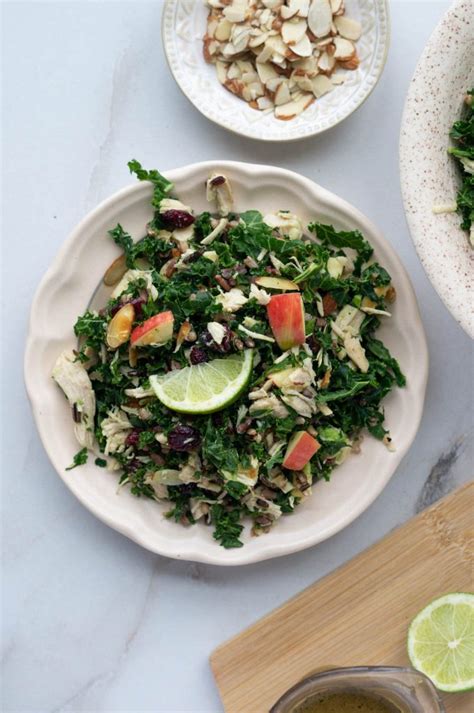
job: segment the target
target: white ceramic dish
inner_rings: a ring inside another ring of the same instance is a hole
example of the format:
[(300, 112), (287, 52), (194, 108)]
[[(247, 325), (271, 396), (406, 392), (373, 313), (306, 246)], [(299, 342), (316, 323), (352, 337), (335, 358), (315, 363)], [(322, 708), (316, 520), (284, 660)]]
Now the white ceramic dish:
[(401, 184), (406, 216), (414, 244), (429, 278), (446, 306), (467, 333), (474, 338), (473, 298), (474, 282), (474, 251), (469, 244), (467, 234), (459, 227), (460, 219), (456, 213), (434, 215), (432, 206), (455, 201), (460, 179), (456, 164), (447, 151), (451, 126), (460, 117), (464, 93), (474, 85), (474, 3), (470, 0), (457, 0), (443, 18), (432, 35), (420, 59), (409, 88), (402, 120), (400, 140), (400, 164)]
[(208, 11), (203, 0), (166, 0), (162, 18), (162, 32), (165, 54), (174, 77), (183, 92), (199, 111), (210, 120), (238, 134), (263, 141), (292, 141), (318, 134), (338, 124), (362, 104), (374, 88), (384, 68), (389, 42), (389, 18), (386, 0), (346, 0), (347, 15), (362, 22), (363, 33), (357, 44), (358, 53), (361, 60), (359, 68), (354, 71), (348, 71), (345, 83), (315, 102), (298, 117), (290, 121), (277, 120), (271, 113), (266, 115), (249, 107), (245, 102), (231, 94), (218, 83), (215, 67), (206, 63), (202, 53), (202, 39), (205, 32)]
[(234, 188), (236, 209), (259, 209), (265, 212), (283, 208), (295, 211), (306, 222), (316, 219), (334, 224), (339, 229), (360, 229), (375, 247), (376, 256), (391, 273), (398, 293), (391, 325), (382, 325), (381, 336), (400, 362), (409, 382), (405, 389), (396, 389), (385, 401), (386, 415), (397, 451), (392, 454), (379, 442), (369, 436), (364, 440), (362, 453), (352, 457), (334, 472), (331, 483), (322, 482), (316, 485), (313, 496), (291, 516), (283, 517), (269, 535), (253, 538), (245, 530), (245, 546), (236, 550), (224, 550), (212, 538), (211, 529), (200, 525), (185, 529), (162, 517), (166, 506), (133, 497), (125, 487), (117, 493), (117, 476), (89, 464), (68, 473), (64, 470), (77, 450), (68, 404), (50, 376), (53, 364), (61, 350), (75, 346), (72, 327), (78, 315), (85, 310), (106, 268), (119, 252), (106, 232), (119, 221), (136, 239), (143, 235), (145, 224), (152, 214), (150, 203), (151, 187), (145, 183), (137, 183), (119, 192), (101, 204), (80, 223), (66, 242), (42, 281), (33, 302), (25, 362), (25, 379), (38, 429), (47, 453), (61, 478), (81, 502), (101, 520), (151, 551), (175, 558), (229, 565), (244, 564), (291, 553), (318, 543), (345, 527), (369, 506), (386, 485), (415, 437), (422, 413), (428, 369), (427, 345), (414, 293), (407, 275), (395, 252), (373, 224), (349, 204), (300, 175), (279, 168), (240, 163), (216, 161), (197, 164), (164, 173), (175, 183), (178, 196), (199, 211), (206, 209), (204, 182), (213, 168), (228, 175)]

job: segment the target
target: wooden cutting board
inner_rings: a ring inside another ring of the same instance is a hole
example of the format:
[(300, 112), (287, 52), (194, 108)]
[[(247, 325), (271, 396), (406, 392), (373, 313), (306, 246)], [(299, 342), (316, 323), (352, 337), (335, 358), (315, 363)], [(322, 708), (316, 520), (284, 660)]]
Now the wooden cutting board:
[[(316, 669), (338, 666), (386, 664), (391, 665), (409, 665), (406, 650), (406, 637), (408, 626), (415, 614), (433, 598), (452, 591), (473, 591), (472, 551), (474, 516), (474, 482), (459, 489), (422, 513), (346, 564), (310, 587), (264, 618), (214, 651), (211, 657), (211, 665), (226, 713), (268, 713), (269, 709), (286, 690)], [(448, 713), (474, 713), (474, 694), (445, 695), (445, 704)]]

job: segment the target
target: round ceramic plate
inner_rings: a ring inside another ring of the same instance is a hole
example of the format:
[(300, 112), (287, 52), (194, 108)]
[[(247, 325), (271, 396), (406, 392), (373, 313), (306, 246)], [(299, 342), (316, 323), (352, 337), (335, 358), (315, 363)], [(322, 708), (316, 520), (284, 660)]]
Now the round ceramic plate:
[(315, 219), (345, 230), (359, 229), (375, 247), (375, 256), (391, 273), (398, 294), (391, 321), (381, 327), (380, 334), (399, 362), (407, 377), (407, 388), (395, 390), (384, 402), (386, 417), (397, 450), (390, 453), (382, 443), (368, 436), (364, 441), (361, 454), (352, 456), (334, 472), (330, 483), (320, 482), (314, 488), (313, 496), (291, 516), (281, 518), (270, 533), (261, 537), (251, 537), (247, 526), (244, 536), (245, 547), (226, 551), (213, 540), (211, 529), (200, 524), (186, 529), (162, 517), (167, 505), (134, 497), (125, 487), (117, 491), (117, 475), (96, 467), (92, 459), (78, 470), (64, 471), (78, 447), (74, 437), (69, 405), (51, 378), (51, 371), (59, 352), (76, 345), (72, 328), (78, 315), (84, 312), (102, 279), (105, 269), (118, 254), (118, 250), (106, 233), (119, 222), (136, 239), (143, 236), (145, 223), (153, 216), (150, 204), (151, 188), (148, 183), (138, 183), (119, 192), (100, 205), (81, 222), (66, 242), (42, 281), (33, 302), (25, 361), (25, 379), (38, 429), (47, 453), (61, 478), (84, 505), (104, 522), (154, 552), (177, 558), (226, 565), (249, 563), (301, 550), (329, 537), (346, 526), (369, 506), (386, 485), (415, 437), (422, 413), (428, 369), (427, 346), (416, 300), (409, 278), (393, 249), (373, 224), (349, 204), (300, 175), (279, 168), (240, 163), (216, 161), (197, 164), (164, 173), (175, 183), (177, 196), (199, 212), (207, 209), (204, 182), (212, 170), (225, 173), (230, 179), (234, 190), (236, 210), (259, 209), (264, 213), (284, 208), (295, 212), (307, 223)]
[(305, 138), (322, 132), (338, 124), (362, 104), (374, 88), (382, 72), (388, 51), (389, 37), (389, 25), (388, 10), (385, 0), (346, 0), (346, 15), (361, 22), (363, 31), (357, 49), (361, 62), (357, 70), (345, 72), (345, 82), (315, 102), (305, 111), (293, 120), (283, 121), (277, 119), (271, 114), (265, 114), (249, 107), (247, 103), (230, 93), (218, 82), (215, 66), (206, 63), (203, 57), (202, 40), (205, 33), (208, 10), (203, 0), (167, 0), (164, 7), (162, 21), (162, 31), (165, 54), (174, 77), (183, 92), (199, 111), (210, 120), (238, 134), (265, 141), (290, 141)]
[(433, 285), (449, 310), (467, 333), (474, 338), (473, 300), (474, 280), (474, 249), (470, 246), (467, 233), (460, 228), (460, 219), (457, 213), (433, 214), (433, 206), (455, 202), (461, 176), (455, 162), (448, 154), (449, 132), (453, 124), (461, 115), (464, 96), (467, 90), (474, 86), (474, 3), (470, 0), (458, 0), (446, 14), (432, 35), (420, 59), (409, 88), (402, 120), (400, 142), (400, 162), (401, 184), (405, 210), (412, 238), (423, 265)]

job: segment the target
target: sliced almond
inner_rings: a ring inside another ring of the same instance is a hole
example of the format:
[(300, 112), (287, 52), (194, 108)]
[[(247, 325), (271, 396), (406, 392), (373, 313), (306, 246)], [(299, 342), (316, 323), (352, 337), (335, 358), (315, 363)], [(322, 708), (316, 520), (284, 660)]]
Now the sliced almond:
[(253, 65), (250, 61), (244, 60), (239, 59), (238, 61), (237, 59), (237, 64), (243, 76), (244, 73), (255, 71)]
[(215, 33), (218, 26), (218, 21), (215, 17), (210, 16), (208, 20), (207, 29), (207, 35), (210, 37), (215, 37)]
[(257, 99), (256, 102), (259, 110), (266, 111), (264, 110), (272, 109), (274, 105), (272, 101), (266, 96), (262, 96)]
[(312, 90), (316, 98), (319, 98), (333, 89), (333, 84), (331, 80), (327, 77), (322, 74), (315, 77), (311, 80), (312, 86)]
[(233, 43), (230, 42), (225, 44), (222, 50), (222, 53), (224, 57), (229, 58), (237, 54), (238, 54), (238, 52), (233, 44)]
[(259, 33), (260, 34), (251, 36), (250, 40), (249, 41), (249, 47), (254, 48), (259, 47), (264, 44), (268, 36), (268, 33), (263, 32), (259, 32)]
[(269, 63), (263, 63), (257, 62), (257, 69), (258, 75), (262, 83), (267, 84), (268, 81), (279, 76), (273, 66)]
[(242, 98), (246, 101), (249, 102), (254, 98), (248, 86), (244, 85), (242, 85), (241, 94)]
[(306, 94), (296, 101), (291, 101), (284, 105), (275, 107), (275, 118), (282, 120), (290, 120), (301, 114), (314, 100), (314, 96)]
[(210, 43), (214, 43), (214, 40), (211, 38), (206, 36), (203, 41), (203, 55), (206, 62), (211, 63), (213, 62), (213, 58), (209, 50)]
[(282, 5), (280, 9), (280, 13), (282, 18), (285, 20), (291, 19), (292, 17), (296, 16), (298, 11), (297, 8), (294, 8), (290, 6)]
[(227, 41), (230, 37), (232, 28), (232, 24), (228, 20), (224, 18), (219, 23), (215, 31), (214, 36), (216, 40), (223, 41)]
[(178, 332), (176, 340), (176, 346), (173, 353), (175, 353), (179, 350), (182, 344), (186, 339), (192, 329), (191, 322), (186, 321), (181, 324)]
[(264, 47), (258, 55), (257, 58), (257, 63), (266, 63), (272, 57), (273, 53), (273, 48), (267, 44), (265, 43)]
[(122, 278), (125, 274), (127, 270), (126, 259), (125, 255), (122, 255), (115, 260), (114, 260), (106, 271), (104, 275), (103, 280), (104, 284), (108, 286), (112, 286), (118, 283)]
[(331, 9), (333, 14), (334, 15), (340, 12), (344, 7), (344, 0), (330, 0)]
[(298, 16), (303, 17), (307, 17), (309, 10), (310, 0), (289, 0), (289, 7), (292, 9), (296, 8)]
[(264, 87), (260, 81), (256, 81), (248, 85), (248, 88), (250, 92), (252, 100), (254, 100), (264, 95), (265, 91)]
[(246, 10), (244, 6), (240, 6), (231, 5), (224, 8), (223, 13), (226, 19), (232, 24), (244, 22), (246, 18)]
[(345, 16), (341, 16), (334, 19), (334, 23), (336, 27), (339, 34), (344, 38), (351, 40), (356, 41), (360, 38), (362, 30), (361, 24), (355, 20), (352, 19)]
[(336, 61), (334, 57), (329, 55), (326, 51), (321, 56), (318, 61), (318, 67), (321, 72), (328, 74), (332, 72), (336, 64)]
[(313, 73), (317, 73), (318, 70), (317, 65), (317, 59), (318, 58), (314, 57), (314, 51), (312, 56), (295, 61), (293, 65), (296, 69), (304, 72), (305, 74), (310, 75)]
[(229, 68), (227, 72), (227, 78), (230, 80), (236, 79), (240, 79), (242, 75), (242, 73), (237, 63), (232, 63), (229, 67)]
[(275, 93), (274, 102), (276, 106), (284, 105), (288, 103), (291, 99), (289, 87), (287, 81), (283, 81), (278, 87)]
[(312, 92), (313, 90), (312, 80), (308, 76), (304, 75), (291, 75), (299, 89), (304, 90), (302, 91)]
[[(283, 23), (283, 18), (279, 17), (276, 17), (272, 22), (270, 27), (269, 29), (282, 32), (281, 31), (281, 30)], [(267, 26), (268, 28), (268, 24), (267, 22)]]
[(283, 23), (281, 30), (282, 37), (285, 44), (292, 46), (298, 43), (305, 35), (307, 28), (307, 22), (303, 19), (299, 19), (295, 20), (289, 21)]
[(355, 48), (353, 44), (350, 40), (345, 39), (341, 37), (335, 37), (334, 40), (335, 51), (334, 52), (334, 58), (343, 60), (347, 60), (351, 58), (354, 54)]
[(294, 291), (299, 291), (300, 289), (299, 285), (295, 283), (288, 279), (279, 277), (262, 276), (255, 279), (255, 284), (264, 288), (285, 291), (289, 290)]
[(280, 7), (283, 3), (283, 0), (261, 0), (262, 4), (266, 7), (272, 9), (276, 9)]
[(218, 81), (222, 84), (224, 84), (227, 78), (227, 72), (228, 64), (225, 63), (220, 61), (216, 61), (216, 69)]
[(234, 24), (234, 29), (232, 33), (232, 42), (234, 46), (237, 53), (244, 52), (247, 48), (250, 38), (250, 29), (243, 27), (239, 27)]
[(333, 38), (332, 37), (328, 37), (315, 43), (318, 49), (324, 49), (328, 46), (333, 42)]
[[(274, 53), (272, 57), (272, 62), (277, 66), (283, 68), (281, 69), (286, 69), (287, 65), (286, 56), (281, 55), (277, 53)], [(291, 51), (287, 50), (287, 53), (291, 55)]]
[(232, 93), (238, 96), (243, 97), (243, 92), (244, 86), (242, 82), (237, 79), (228, 79), (223, 85)]
[(311, 56), (312, 52), (312, 47), (309, 39), (306, 33), (297, 43), (291, 46), (291, 51), (296, 55), (300, 57), (307, 57)]
[(340, 66), (345, 68), (346, 69), (354, 70), (358, 68), (360, 61), (356, 52), (354, 52), (354, 54), (349, 60), (345, 61), (343, 61), (339, 60)]
[(242, 75), (242, 80), (245, 84), (249, 85), (255, 82), (259, 82), (259, 77), (257, 73), (253, 71), (249, 72), (244, 72)]
[(278, 76), (276, 76), (276, 77), (267, 81), (266, 84), (267, 89), (271, 92), (276, 92), (277, 88), (284, 80), (285, 82), (284, 77)]
[(332, 12), (329, 0), (312, 0), (309, 10), (308, 17), (308, 24), (311, 31), (317, 38), (322, 38), (329, 34), (331, 28), (332, 18)]
[(129, 363), (130, 367), (134, 368), (137, 366), (138, 362), (138, 350), (137, 348), (130, 345), (129, 347), (128, 356)]
[(278, 35), (276, 36), (272, 36), (267, 39), (265, 46), (268, 46), (272, 48), (273, 54), (278, 54), (284, 57), (287, 50), (286, 44), (283, 41), (281, 37)]
[(264, 9), (260, 14), (259, 19), (259, 23), (260, 27), (266, 26), (269, 21), (273, 21), (273, 16), (270, 9)]

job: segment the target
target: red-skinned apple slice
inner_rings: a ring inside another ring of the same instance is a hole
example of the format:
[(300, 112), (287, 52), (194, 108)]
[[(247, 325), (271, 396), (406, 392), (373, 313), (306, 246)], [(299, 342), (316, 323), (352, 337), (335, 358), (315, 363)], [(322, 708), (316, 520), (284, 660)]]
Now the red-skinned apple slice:
[(169, 341), (172, 337), (173, 331), (174, 317), (172, 311), (166, 311), (155, 315), (146, 320), (143, 324), (135, 328), (132, 332), (130, 339), (131, 345), (134, 347), (153, 345), (162, 345)]
[(267, 306), (267, 313), (270, 325), (275, 338), (280, 348), (284, 351), (305, 342), (305, 333), (304, 310), (303, 301), (299, 293), (294, 292), (282, 294), (272, 296)]
[(288, 445), (284, 460), (282, 466), (291, 470), (302, 470), (306, 464), (310, 461), (313, 455), (319, 450), (320, 446), (317, 440), (306, 431), (299, 431), (294, 433)]
[(110, 322), (108, 326), (106, 338), (107, 343), (110, 348), (115, 349), (128, 341), (131, 335), (133, 322), (135, 317), (135, 310), (133, 305), (128, 303), (118, 310)]

